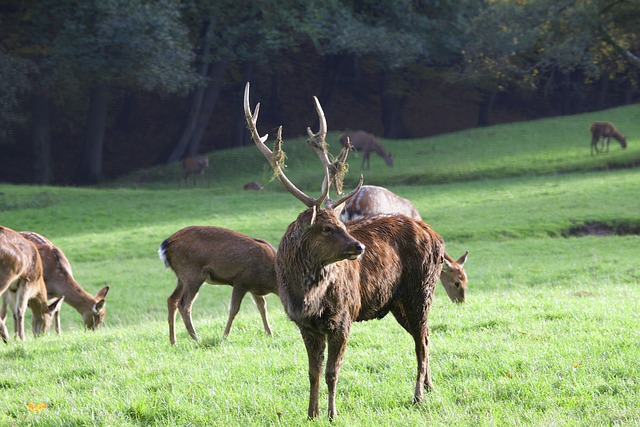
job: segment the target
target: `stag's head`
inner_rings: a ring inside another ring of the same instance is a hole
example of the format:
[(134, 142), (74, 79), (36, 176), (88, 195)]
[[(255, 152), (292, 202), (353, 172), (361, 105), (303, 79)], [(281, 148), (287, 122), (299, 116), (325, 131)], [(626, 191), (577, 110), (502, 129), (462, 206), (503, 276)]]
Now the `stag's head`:
[(349, 234), (339, 217), (345, 202), (355, 195), (362, 185), (362, 176), (358, 185), (354, 190), (333, 202), (328, 196), (330, 188), (338, 170), (344, 170), (340, 163), (344, 166), (350, 145), (346, 147), (337, 163), (331, 163), (327, 153), (326, 138), (327, 128), (325, 116), (318, 100), (314, 97), (316, 109), (319, 118), (320, 128), (316, 134), (307, 128), (309, 136), (308, 143), (317, 153), (325, 169), (325, 176), (323, 180), (320, 197), (314, 198), (307, 195), (299, 189), (287, 178), (282, 169), (282, 162), (285, 157), (282, 148), (282, 127), (279, 128), (273, 151), (265, 145), (268, 135), (260, 136), (257, 130), (257, 122), (260, 104), (257, 104), (252, 114), (249, 101), (249, 83), (247, 83), (244, 95), (244, 108), (246, 121), (253, 141), (269, 162), (276, 175), (286, 189), (307, 207), (288, 228), (283, 238), (283, 243), (287, 246), (295, 247), (294, 251), (303, 254), (312, 254), (317, 261), (325, 265), (344, 259), (355, 260), (364, 252), (364, 246)]

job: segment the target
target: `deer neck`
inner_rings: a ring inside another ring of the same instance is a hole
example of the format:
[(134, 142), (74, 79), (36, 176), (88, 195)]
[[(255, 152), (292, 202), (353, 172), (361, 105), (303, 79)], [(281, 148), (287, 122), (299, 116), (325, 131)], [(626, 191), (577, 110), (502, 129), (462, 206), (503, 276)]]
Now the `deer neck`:
[(92, 309), (95, 302), (95, 298), (81, 287), (72, 276), (66, 275), (63, 280), (47, 280), (49, 298), (65, 296), (65, 302), (81, 313)]

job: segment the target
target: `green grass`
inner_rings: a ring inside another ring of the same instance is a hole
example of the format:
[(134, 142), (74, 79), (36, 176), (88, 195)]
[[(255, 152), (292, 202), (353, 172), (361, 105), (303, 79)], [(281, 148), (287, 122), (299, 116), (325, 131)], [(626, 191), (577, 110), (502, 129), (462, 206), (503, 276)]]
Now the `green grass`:
[[(485, 128), (420, 140), (384, 141), (395, 156), (395, 168), (387, 168), (379, 157), (372, 157), (372, 169), (365, 172), (365, 183), (385, 185), (415, 203), (424, 218), (446, 239), (448, 252), (457, 257), (468, 249), (469, 300), (463, 305), (452, 305), (439, 284), (430, 316), (432, 372), (436, 388), (419, 407), (411, 404), (416, 363), (411, 337), (391, 318), (354, 325), (340, 375), (336, 426), (422, 425), (527, 426), (639, 425), (640, 389), (640, 287), (640, 237), (636, 234), (566, 238), (568, 229), (591, 221), (609, 224), (622, 232), (639, 230), (638, 192), (640, 153), (639, 107), (634, 106), (606, 112)], [(107, 326), (96, 332), (83, 331), (80, 316), (68, 306), (63, 307), (63, 333), (0, 346), (0, 425), (32, 426), (296, 426), (306, 424), (308, 389), (306, 352), (295, 325), (287, 319), (276, 296), (267, 297), (273, 337), (264, 336), (258, 312), (247, 297), (228, 338), (222, 339), (231, 288), (224, 286), (203, 286), (192, 316), (202, 342), (192, 343), (178, 318), (176, 347), (169, 346), (165, 302), (175, 285), (173, 273), (166, 271), (155, 253), (161, 241), (181, 227), (194, 224), (220, 225), (275, 243), (303, 206), (273, 181), (260, 193), (240, 190), (246, 181), (269, 181), (262, 157), (253, 146), (240, 149), (213, 153), (205, 188), (179, 190), (177, 165), (141, 171), (96, 189), (0, 185), (0, 224), (16, 229), (41, 232), (64, 250), (78, 279), (92, 294), (109, 283)], [(284, 143), (289, 157), (287, 174), (309, 194), (319, 193), (321, 168), (302, 138)], [(588, 125), (594, 119), (612, 120), (629, 138), (629, 147), (624, 151), (614, 142), (608, 155), (590, 157)], [(353, 159), (348, 185), (353, 185), (359, 173), (360, 158)], [(321, 387), (321, 407), (326, 409), (326, 386)], [(311, 425), (330, 425), (323, 415)], [(41, 410), (29, 410), (30, 403), (47, 405)]]

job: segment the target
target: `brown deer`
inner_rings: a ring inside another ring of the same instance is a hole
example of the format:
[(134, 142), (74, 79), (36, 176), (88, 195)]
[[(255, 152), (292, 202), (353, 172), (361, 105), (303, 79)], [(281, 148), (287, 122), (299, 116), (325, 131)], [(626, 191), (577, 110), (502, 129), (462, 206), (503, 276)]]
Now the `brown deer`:
[[(105, 286), (94, 296), (87, 292), (74, 278), (70, 263), (63, 252), (45, 237), (37, 233), (29, 231), (22, 231), (21, 235), (35, 244), (41, 257), (43, 268), (43, 276), (49, 298), (58, 297), (65, 297), (64, 301), (75, 309), (82, 317), (84, 326), (88, 329), (95, 330), (103, 324), (106, 313), (106, 296), (109, 290), (109, 286)], [(56, 332), (61, 333), (59, 313), (58, 311), (55, 318)]]
[[(423, 221), (414, 204), (407, 199), (399, 196), (384, 187), (369, 185), (364, 185), (353, 197), (346, 202), (340, 218), (343, 222), (347, 223), (361, 218), (389, 214), (402, 214), (419, 221)], [(468, 256), (468, 250), (456, 261), (445, 252), (444, 265), (439, 279), (452, 302), (464, 302), (466, 298), (466, 293), (468, 282), (464, 266)]]
[(163, 241), (158, 251), (160, 258), (167, 268), (171, 268), (177, 277), (177, 286), (168, 299), (168, 319), (170, 344), (175, 344), (175, 312), (179, 310), (189, 334), (194, 340), (198, 339), (192, 323), (191, 314), (192, 305), (202, 284), (206, 282), (212, 284), (228, 284), (233, 287), (227, 325), (223, 336), (229, 335), (233, 321), (239, 310), (244, 294), (250, 292), (260, 312), (266, 334), (272, 335), (267, 316), (265, 295), (277, 292), (276, 278), (274, 269), (276, 249), (266, 241), (253, 238), (225, 228), (209, 226), (189, 226), (178, 231)]
[[(615, 127), (611, 122), (596, 121), (591, 124), (590, 131), (592, 135), (591, 146), (591, 155), (594, 155), (594, 148), (596, 154), (604, 152), (605, 144), (606, 142), (606, 152), (609, 151), (610, 138), (612, 137), (620, 143), (624, 150), (627, 146), (627, 140)], [(598, 149), (598, 143), (601, 138), (602, 140), (602, 147), (600, 151)]]
[[(49, 306), (47, 293), (42, 274), (42, 263), (37, 249), (33, 243), (24, 238), (14, 230), (0, 226), (0, 295), (6, 295), (8, 304), (13, 314), (15, 335), (21, 340), (25, 340), (24, 322), (27, 306), (33, 312), (32, 327), (34, 335), (38, 336), (47, 332), (52, 324), (52, 319), (55, 313), (60, 310), (64, 297), (55, 300)], [(8, 338), (8, 332), (3, 318), (0, 317), (0, 336), (6, 344)]]
[(198, 157), (188, 157), (182, 160), (182, 164), (181, 181), (185, 186), (188, 184), (188, 180), (189, 176), (193, 175), (193, 181), (195, 187), (196, 185), (196, 178), (198, 174), (202, 183), (204, 186), (204, 172), (209, 166), (209, 161), (208, 157), (204, 156), (200, 156)]
[(362, 131), (356, 131), (352, 132), (348, 132), (340, 135), (340, 143), (344, 146), (347, 140), (349, 139), (356, 151), (363, 152), (362, 165), (361, 164), (362, 169), (369, 169), (370, 165), (370, 161), (369, 157), (371, 152), (374, 152), (384, 159), (384, 160), (389, 167), (393, 167), (393, 159), (392, 154), (384, 150), (381, 144), (373, 134)]
[[(273, 152), (264, 143), (269, 135), (259, 136), (257, 125), (260, 104), (251, 112), (249, 101), (249, 84), (247, 83), (244, 96), (245, 117), (254, 143), (268, 160), (284, 187), (308, 207), (288, 227), (280, 242), (276, 259), (276, 272), (280, 297), (286, 313), (299, 327), (308, 354), (310, 387), (308, 418), (319, 416), (319, 387), (323, 364), (325, 347), (329, 345), (325, 377), (328, 388), (328, 417), (333, 420), (337, 414), (335, 402), (337, 381), (352, 322), (379, 319), (391, 312), (397, 320), (414, 338), (418, 369), (413, 401), (417, 403), (423, 399), (424, 387), (433, 388), (428, 359), (429, 333), (427, 323), (429, 309), (437, 280), (443, 265), (444, 243), (441, 237), (426, 224), (401, 215), (367, 218), (344, 225), (339, 219), (343, 204), (359, 190), (362, 184), (362, 176), (356, 189), (333, 202), (328, 196), (331, 177), (327, 167), (320, 197), (315, 199), (302, 192), (287, 178), (278, 159), (283, 159), (281, 128), (280, 126)], [(320, 131), (315, 135), (309, 130), (310, 138), (324, 142), (326, 135), (326, 121), (319, 102), (314, 98), (320, 124)]]

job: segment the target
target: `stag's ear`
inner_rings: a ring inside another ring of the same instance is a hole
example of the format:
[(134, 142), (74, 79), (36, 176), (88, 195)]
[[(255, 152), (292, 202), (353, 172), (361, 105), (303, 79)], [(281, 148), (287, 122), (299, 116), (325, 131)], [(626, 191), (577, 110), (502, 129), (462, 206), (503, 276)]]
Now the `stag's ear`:
[(337, 218), (340, 218), (341, 212), (343, 211), (345, 204), (346, 203), (342, 203), (337, 206), (331, 208), (332, 211)]

